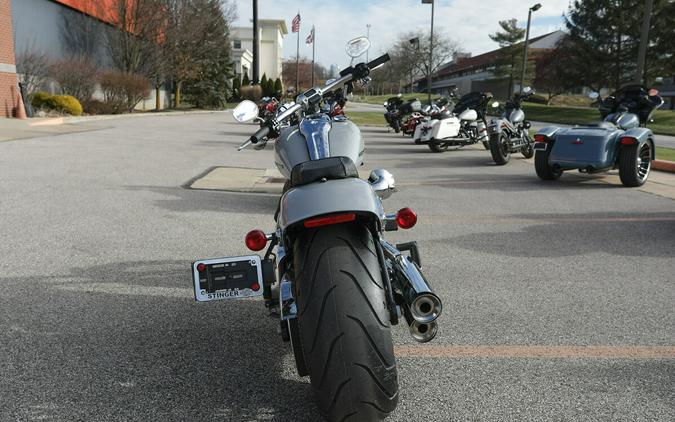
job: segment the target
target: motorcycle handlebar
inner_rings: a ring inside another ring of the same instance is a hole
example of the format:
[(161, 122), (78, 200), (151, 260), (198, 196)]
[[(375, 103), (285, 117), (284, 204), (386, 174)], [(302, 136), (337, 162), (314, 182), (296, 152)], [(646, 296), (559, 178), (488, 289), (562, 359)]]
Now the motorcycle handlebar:
[(386, 53), (385, 54), (375, 59), (367, 64), (368, 67), (371, 71), (384, 64), (390, 60), (390, 56)]
[(270, 133), (270, 129), (269, 125), (266, 125), (262, 127), (254, 134), (249, 139), (251, 143), (256, 144), (261, 141)]

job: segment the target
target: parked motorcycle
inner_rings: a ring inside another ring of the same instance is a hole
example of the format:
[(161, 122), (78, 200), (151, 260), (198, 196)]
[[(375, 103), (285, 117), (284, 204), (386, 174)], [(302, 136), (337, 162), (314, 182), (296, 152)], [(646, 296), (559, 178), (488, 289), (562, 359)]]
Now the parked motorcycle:
[[(362, 164), (364, 147), (363, 138), (357, 126), (343, 116), (330, 117), (322, 106), (326, 97), (368, 80), (369, 73), (389, 60), (386, 54), (368, 63), (351, 65), (323, 87), (315, 87), (298, 96), (295, 103), (266, 124), (240, 146), (239, 150), (275, 139), (275, 163), (287, 181), (279, 205), (275, 231), (252, 230), (245, 237), (246, 246), (253, 251), (267, 250), (263, 257), (256, 255), (195, 261), (192, 266), (195, 296), (198, 301), (263, 296), (267, 307), (280, 318), (282, 339), (291, 342), (297, 370), (301, 376), (309, 375), (316, 402), (322, 414), (330, 421), (379, 421), (395, 410), (398, 400), (398, 377), (390, 329), (404, 318), (415, 341), (426, 342), (435, 338), (442, 303), (422, 274), (418, 249), (415, 242), (395, 245), (384, 240), (384, 231), (413, 228), (418, 218), (410, 208), (403, 208), (394, 214), (386, 214), (381, 202), (395, 191), (394, 177), (384, 169), (373, 170), (367, 182), (359, 178), (357, 168)], [(257, 117), (257, 106), (245, 100), (233, 112), (236, 121), (245, 122)], [(364, 54), (370, 44), (366, 37), (351, 40), (346, 51), (353, 59)], [(284, 122), (293, 115), (301, 117), (298, 125), (284, 127)]]
[(399, 133), (401, 129), (401, 120), (402, 116), (399, 112), (399, 107), (403, 104), (403, 100), (401, 98), (401, 94), (396, 95), (398, 96), (391, 97), (383, 103), (386, 110), (384, 116), (389, 126), (393, 129), (395, 133)]
[(490, 93), (472, 92), (460, 98), (458, 103), (454, 107), (452, 112), (446, 107), (441, 108), (439, 112), (431, 114), (430, 119), (417, 126), (414, 137), (415, 143), (426, 143), (430, 150), (437, 153), (446, 151), (451, 147), (462, 147), (480, 142), (487, 142), (485, 118), (487, 110), (487, 104), (492, 97)]
[[(530, 122), (525, 119), (525, 114), (522, 108), (522, 102), (534, 94), (535, 90), (525, 86), (522, 93), (516, 93), (512, 100), (506, 102), (505, 109), (499, 118), (493, 119), (488, 127), (489, 141), (490, 149), (493, 160), (498, 165), (504, 165), (508, 163), (511, 153), (521, 152), (525, 158), (531, 158), (534, 154), (534, 142), (529, 134)], [(499, 108), (499, 103), (495, 102), (491, 105), (495, 108)]]
[(535, 171), (542, 180), (556, 180), (567, 170), (575, 169), (583, 173), (599, 173), (618, 168), (620, 179), (623, 185), (629, 187), (637, 187), (643, 185), (648, 179), (655, 154), (654, 133), (645, 126), (652, 121), (653, 112), (665, 103), (656, 88), (648, 90), (643, 86), (629, 83), (606, 98), (600, 98), (599, 93), (591, 93), (590, 98), (599, 100), (599, 108), (603, 121), (597, 124), (578, 126), (566, 129), (554, 126), (542, 128), (535, 135)]

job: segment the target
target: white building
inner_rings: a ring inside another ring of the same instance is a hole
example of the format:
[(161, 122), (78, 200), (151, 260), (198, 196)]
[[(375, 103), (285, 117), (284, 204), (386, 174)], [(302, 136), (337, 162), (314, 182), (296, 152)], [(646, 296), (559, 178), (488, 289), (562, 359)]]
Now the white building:
[[(263, 19), (258, 19), (259, 61), (259, 77), (265, 75), (271, 79), (281, 78), (282, 74), (283, 46), (283, 38), (288, 32), (286, 24), (284, 20)], [(245, 73), (252, 79), (253, 43), (253, 27), (234, 27), (231, 33), (233, 58), (235, 65), (235, 71), (238, 76), (242, 78)]]

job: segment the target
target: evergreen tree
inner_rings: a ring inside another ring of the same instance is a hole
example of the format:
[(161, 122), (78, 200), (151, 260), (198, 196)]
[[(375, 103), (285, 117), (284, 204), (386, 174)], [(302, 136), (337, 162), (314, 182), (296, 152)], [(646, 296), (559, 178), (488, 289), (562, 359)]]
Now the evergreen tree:
[(244, 75), (241, 84), (242, 87), (246, 87), (250, 85), (251, 83), (250, 79), (249, 78), (247, 73), (244, 73)]
[(277, 78), (274, 83), (274, 95), (279, 99), (283, 98), (283, 86), (280, 78)]
[(236, 101), (239, 101), (241, 97), (240, 92), (241, 85), (241, 81), (239, 75), (236, 75), (233, 80), (232, 85), (232, 99)]
[(263, 75), (260, 81), (260, 85), (262, 90), (262, 95), (265, 96), (269, 96), (267, 88), (267, 83), (268, 79), (265, 72)]
[(501, 49), (500, 51), (495, 74), (499, 76), (508, 76), (509, 80), (508, 88), (509, 96), (513, 91), (513, 82), (516, 76), (521, 73), (523, 45), (521, 42), (524, 38), (525, 34), (525, 29), (517, 27), (517, 19), (511, 19), (498, 22), (503, 31), (488, 35), (492, 40), (498, 43)]

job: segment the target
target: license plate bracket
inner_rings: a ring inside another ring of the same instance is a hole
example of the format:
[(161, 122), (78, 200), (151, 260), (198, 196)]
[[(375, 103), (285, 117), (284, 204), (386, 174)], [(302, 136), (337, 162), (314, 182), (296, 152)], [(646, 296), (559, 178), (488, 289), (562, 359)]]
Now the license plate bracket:
[(198, 260), (192, 263), (192, 270), (195, 300), (201, 302), (219, 300), (236, 299), (259, 296), (263, 296), (263, 283), (261, 259), (258, 255), (205, 259)]
[(547, 149), (547, 144), (542, 142), (535, 142), (533, 146), (533, 150), (538, 151), (546, 151)]

